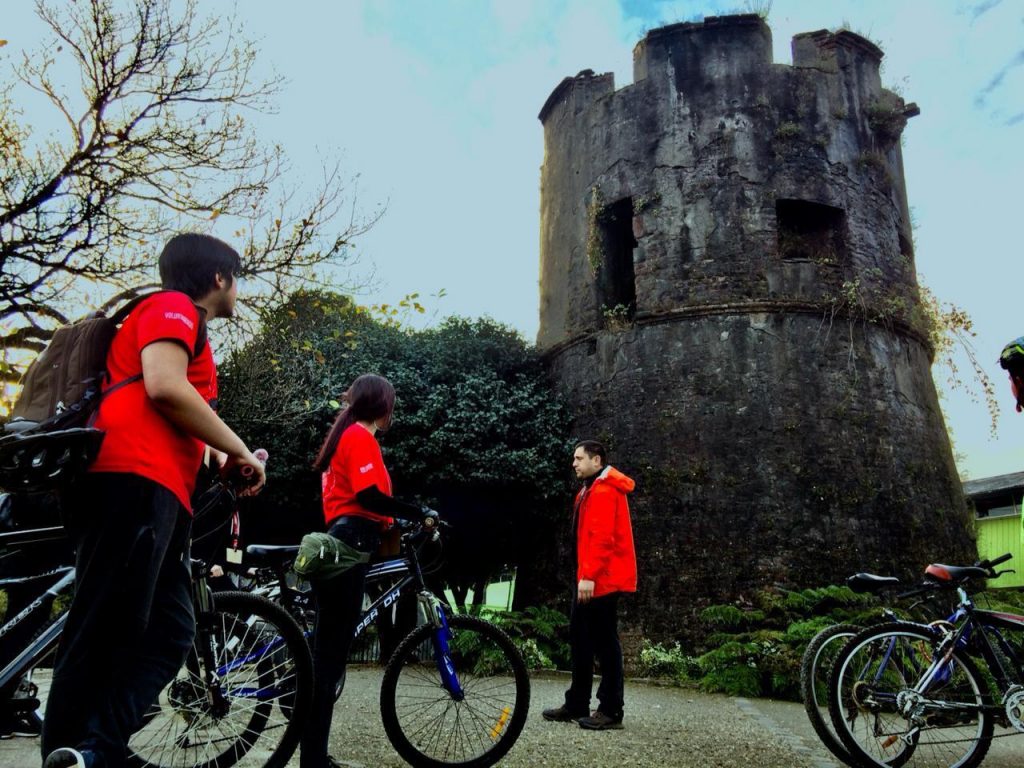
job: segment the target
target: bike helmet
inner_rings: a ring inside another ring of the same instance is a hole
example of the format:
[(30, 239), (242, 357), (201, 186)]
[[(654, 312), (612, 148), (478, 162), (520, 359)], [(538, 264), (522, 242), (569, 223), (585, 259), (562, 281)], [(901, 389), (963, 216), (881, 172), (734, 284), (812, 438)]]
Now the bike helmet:
[(1024, 370), (1024, 337), (1019, 337), (1005, 345), (1001, 353), (998, 361), (1004, 370), (1019, 371)]
[(50, 490), (67, 483), (86, 469), (96, 457), (104, 436), (104, 431), (87, 428), (73, 428), (64, 430), (37, 433), (25, 432), (11, 434), (0, 439), (0, 488), (12, 492), (30, 492)]

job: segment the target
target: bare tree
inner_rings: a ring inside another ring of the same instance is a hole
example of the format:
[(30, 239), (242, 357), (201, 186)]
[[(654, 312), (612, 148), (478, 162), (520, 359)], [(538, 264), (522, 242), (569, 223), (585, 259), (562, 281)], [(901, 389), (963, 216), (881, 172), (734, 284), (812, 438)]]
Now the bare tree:
[[(242, 242), (244, 273), (265, 286), (264, 298), (284, 295), (298, 284), (322, 282), (324, 268), (348, 263), (350, 241), (368, 230), (381, 215), (381, 208), (364, 217), (357, 213), (354, 187), (336, 162), (325, 165), (323, 176), (312, 190), (282, 189), (286, 160), (280, 147), (261, 144), (245, 118), (249, 110), (269, 110), (282, 81), (256, 77), (257, 48), (242, 36), (235, 17), (199, 17), (196, 0), (84, 0), (56, 5), (37, 0), (36, 10), (55, 40), (12, 65), (7, 87), (0, 90), (0, 318), (4, 355), (0, 381), (17, 381), (21, 368), (11, 350), (38, 350), (67, 317), (151, 279), (155, 253), (169, 234), (184, 229), (207, 231), (229, 225), (233, 243)], [(15, 102), (14, 84), (39, 92), (52, 106), (62, 128), (43, 139), (33, 133)], [(69, 57), (81, 74), (76, 88), (70, 90), (55, 74), (60, 57)]]

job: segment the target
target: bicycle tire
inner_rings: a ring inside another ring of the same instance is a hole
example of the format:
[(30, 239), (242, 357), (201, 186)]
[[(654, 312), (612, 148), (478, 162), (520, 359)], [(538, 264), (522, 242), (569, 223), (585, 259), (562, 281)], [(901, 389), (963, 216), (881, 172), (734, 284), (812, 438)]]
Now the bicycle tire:
[(827, 749), (843, 763), (852, 765), (852, 758), (833, 727), (828, 708), (828, 685), (835, 659), (846, 643), (863, 628), (850, 624), (835, 624), (824, 628), (811, 639), (801, 659), (800, 672), (800, 692), (805, 711), (816, 734)]
[[(200, 617), (195, 644), (181, 670), (162, 692), (141, 729), (129, 741), (128, 765), (132, 768), (226, 768), (237, 765), (252, 768), (282, 768), (295, 751), (312, 702), (313, 671), (309, 649), (299, 626), (284, 608), (260, 596), (239, 592), (215, 592), (213, 612)], [(211, 642), (215, 660), (220, 703), (211, 701), (206, 683), (203, 643)]]
[(398, 645), (386, 667), (381, 689), (381, 715), (386, 734), (400, 756), (415, 768), (432, 768), (455, 765), (477, 768), (493, 765), (509, 751), (519, 737), (527, 719), (530, 695), (529, 677), (524, 660), (506, 633), (489, 623), (475, 617), (456, 615), (448, 618), (450, 657), (466, 697), (457, 702), (442, 686), (435, 654), (435, 627), (429, 624), (418, 627)]
[[(836, 660), (829, 690), (829, 707), (834, 727), (856, 763), (887, 768), (973, 768), (982, 762), (990, 746), (994, 724), (992, 713), (985, 711), (930, 709), (925, 705), (920, 714), (910, 720), (901, 713), (897, 697), (908, 695), (909, 689), (917, 684), (930, 664), (939, 635), (925, 627), (898, 623), (888, 623), (864, 630), (849, 641)], [(924, 693), (924, 700), (975, 706), (990, 703), (988, 687), (973, 661), (959, 649), (953, 649), (950, 663)]]

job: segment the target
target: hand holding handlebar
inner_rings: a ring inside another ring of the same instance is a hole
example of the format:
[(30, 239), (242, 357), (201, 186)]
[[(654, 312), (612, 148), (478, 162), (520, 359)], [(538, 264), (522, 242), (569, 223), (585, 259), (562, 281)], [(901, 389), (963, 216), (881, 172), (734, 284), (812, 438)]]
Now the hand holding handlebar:
[(241, 496), (253, 496), (261, 491), (266, 481), (265, 466), (270, 454), (265, 449), (259, 448), (245, 456), (239, 457), (229, 457), (224, 467), (224, 471), (228, 477), (234, 476), (241, 480), (242, 487), (237, 493)]

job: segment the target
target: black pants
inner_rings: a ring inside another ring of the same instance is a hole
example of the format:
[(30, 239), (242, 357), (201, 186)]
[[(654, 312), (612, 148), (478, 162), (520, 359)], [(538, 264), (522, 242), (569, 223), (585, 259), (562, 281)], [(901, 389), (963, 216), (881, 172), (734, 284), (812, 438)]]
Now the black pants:
[(95, 751), (103, 768), (120, 768), (124, 765), (127, 740), (141, 726), (144, 713), (178, 672), (194, 639), (195, 623), (187, 554), (190, 517), (174, 495), (161, 485), (136, 475), (99, 473), (87, 476), (75, 490), (74, 504), (68, 504), (66, 527), (76, 546), (76, 591), (61, 640), (46, 708), (41, 747), (44, 756), (58, 747), (74, 747)]
[(621, 718), (623, 710), (624, 682), (623, 661), (617, 626), (617, 607), (619, 592), (595, 598), (586, 603), (579, 603), (574, 596), (570, 621), (570, 638), (572, 661), (572, 674), (571, 685), (565, 696), (565, 705), (573, 714), (588, 715), (592, 690), (595, 656), (601, 666), (601, 680), (597, 693), (600, 711), (610, 717)]
[[(300, 768), (327, 768), (328, 743), (337, 687), (343, 684), (348, 655), (356, 625), (361, 611), (368, 564), (358, 564), (334, 578), (322, 581), (314, 580), (312, 584), (316, 607), (316, 618), (313, 636), (314, 692), (312, 711), (301, 739)], [(361, 552), (376, 552), (380, 543), (379, 524), (364, 518), (345, 516), (334, 522), (328, 529), (329, 533)]]

